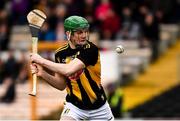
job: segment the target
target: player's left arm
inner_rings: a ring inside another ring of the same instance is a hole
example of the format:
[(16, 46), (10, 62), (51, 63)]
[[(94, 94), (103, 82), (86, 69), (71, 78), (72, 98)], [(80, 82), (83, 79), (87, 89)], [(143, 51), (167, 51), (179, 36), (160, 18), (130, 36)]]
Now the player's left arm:
[(55, 63), (46, 59), (42, 58), (41, 56), (37, 54), (33, 54), (33, 53), (30, 55), (31, 61), (39, 64), (43, 66), (56, 73), (59, 73), (63, 75), (68, 77), (72, 75), (82, 69), (89, 65), (93, 65), (97, 59), (98, 52), (97, 49), (89, 48), (81, 51), (80, 50), (80, 55), (76, 56), (78, 57), (76, 58), (69, 63), (67, 64), (59, 63)]
[(32, 54), (34, 53), (30, 54), (30, 58), (32, 62), (39, 64), (44, 67), (54, 72), (54, 73), (58, 73), (68, 77), (69, 76), (84, 68), (85, 66), (83, 62), (79, 59), (75, 58), (74, 60), (67, 64), (60, 63), (56, 63), (46, 59), (37, 54)]

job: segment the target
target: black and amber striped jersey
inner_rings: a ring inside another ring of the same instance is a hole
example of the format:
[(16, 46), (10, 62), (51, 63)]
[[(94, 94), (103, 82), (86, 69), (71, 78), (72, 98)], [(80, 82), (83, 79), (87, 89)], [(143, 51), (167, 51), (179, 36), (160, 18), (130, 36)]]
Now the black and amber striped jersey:
[(89, 43), (80, 48), (76, 49), (71, 49), (70, 45), (68, 44), (67, 44), (56, 50), (55, 57), (55, 61), (58, 63), (68, 63), (74, 59), (74, 58), (78, 58), (79, 59), (85, 64), (85, 68), (72, 75), (68, 77), (67, 76), (66, 84), (67, 82), (66, 90), (67, 92), (66, 101), (72, 103), (78, 107), (82, 109), (96, 109), (100, 107), (105, 103), (106, 99), (106, 97), (102, 86), (101, 85), (101, 71), (100, 54), (97, 46), (90, 42), (87, 42)]

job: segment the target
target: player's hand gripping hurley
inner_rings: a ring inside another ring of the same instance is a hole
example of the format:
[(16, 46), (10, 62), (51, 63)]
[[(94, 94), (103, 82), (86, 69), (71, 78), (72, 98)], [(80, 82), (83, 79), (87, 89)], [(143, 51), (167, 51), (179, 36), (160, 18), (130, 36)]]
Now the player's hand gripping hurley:
[[(27, 16), (27, 18), (29, 25), (32, 37), (32, 53), (37, 53), (38, 36), (38, 33), (46, 18), (46, 15), (41, 11), (36, 9), (31, 11), (30, 11)], [(35, 96), (36, 96), (37, 79), (37, 75), (35, 74), (33, 74), (33, 87), (32, 92), (28, 95)]]

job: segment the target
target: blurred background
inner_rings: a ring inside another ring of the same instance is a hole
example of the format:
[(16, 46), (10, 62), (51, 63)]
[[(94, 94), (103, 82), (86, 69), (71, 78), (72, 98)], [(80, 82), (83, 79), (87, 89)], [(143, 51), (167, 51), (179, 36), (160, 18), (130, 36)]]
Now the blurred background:
[[(63, 107), (63, 103), (66, 93), (57, 90), (47, 84), (41, 80), (38, 81), (38, 93), (36, 97), (32, 97), (27, 94), (32, 90), (31, 75), (29, 71), (29, 56), (28, 54), (31, 50), (31, 36), (26, 18), (27, 13), (34, 9), (39, 9), (45, 12), (48, 18), (42, 27), (39, 36), (38, 52), (44, 57), (50, 60), (54, 61), (54, 51), (66, 42), (64, 32), (63, 22), (65, 18), (71, 15), (79, 15), (84, 17), (90, 22), (90, 40), (98, 46), (101, 50), (102, 72), (102, 80), (111, 108), (116, 119), (180, 119), (180, 66), (180, 0), (1, 0), (0, 9), (0, 120), (11, 120), (9, 119), (23, 120), (27, 119), (30, 120), (37, 119), (42, 120), (46, 119), (51, 120), (58, 120), (60, 116)], [(125, 52), (120, 55), (115, 52), (116, 45), (124, 45)]]

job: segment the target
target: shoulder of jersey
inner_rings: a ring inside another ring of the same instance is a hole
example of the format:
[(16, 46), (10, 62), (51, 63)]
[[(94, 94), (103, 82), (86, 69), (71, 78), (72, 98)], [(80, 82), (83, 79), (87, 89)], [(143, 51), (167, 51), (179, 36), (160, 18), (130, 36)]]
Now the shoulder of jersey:
[(59, 51), (60, 52), (68, 48), (69, 44), (68, 46), (68, 43), (67, 43), (63, 45), (56, 50), (55, 53), (56, 55)]
[(93, 48), (98, 48), (97, 45), (96, 46), (93, 42), (89, 42), (90, 47)]

